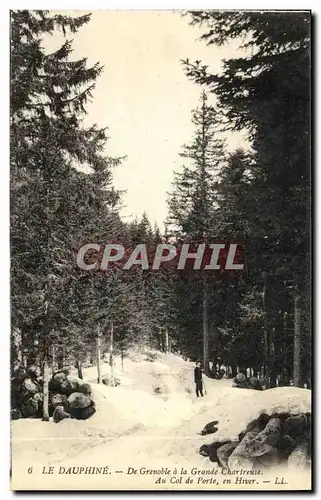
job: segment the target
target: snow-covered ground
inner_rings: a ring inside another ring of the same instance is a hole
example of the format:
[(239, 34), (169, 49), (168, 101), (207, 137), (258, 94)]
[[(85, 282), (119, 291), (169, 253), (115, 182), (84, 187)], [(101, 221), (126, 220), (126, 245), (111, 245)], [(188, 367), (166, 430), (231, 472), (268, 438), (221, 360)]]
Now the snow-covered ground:
[[(155, 484), (155, 474), (128, 474), (128, 467), (138, 470), (142, 468), (159, 470), (162, 466), (169, 468), (175, 477), (175, 467), (180, 471), (183, 467), (190, 472), (192, 468), (212, 470), (213, 464), (197, 453), (201, 445), (220, 438), (235, 439), (249, 421), (265, 409), (283, 410), (285, 402), (293, 412), (310, 411), (310, 391), (294, 388), (283, 388), (260, 392), (233, 388), (231, 380), (214, 380), (204, 377), (207, 395), (197, 399), (194, 393), (193, 373), (194, 365), (184, 361), (178, 356), (161, 354), (156, 362), (125, 360), (122, 372), (120, 360), (116, 358), (115, 374), (122, 383), (115, 388), (93, 382), (97, 376), (97, 367), (84, 368), (84, 379), (91, 382), (94, 399), (97, 405), (97, 412), (88, 421), (64, 420), (58, 424), (31, 419), (22, 419), (12, 422), (12, 487), (22, 489), (34, 488), (57, 489), (136, 489), (194, 488), (215, 489), (215, 484), (199, 483), (195, 486), (169, 483), (169, 475), (165, 484)], [(65, 474), (69, 467), (108, 467), (111, 474)], [(218, 432), (212, 436), (202, 436), (198, 434), (207, 422), (218, 419)], [(292, 489), (298, 488), (298, 474), (292, 475), (289, 471), (285, 471), (294, 485)], [(302, 472), (300, 481), (308, 488), (306, 473)], [(109, 366), (106, 362), (102, 366), (102, 374), (109, 374)], [(153, 392), (156, 386), (161, 388), (160, 395)], [(236, 489), (250, 486), (238, 484)], [(53, 474), (43, 474), (49, 471), (51, 465)], [(232, 487), (220, 484), (220, 488)]]

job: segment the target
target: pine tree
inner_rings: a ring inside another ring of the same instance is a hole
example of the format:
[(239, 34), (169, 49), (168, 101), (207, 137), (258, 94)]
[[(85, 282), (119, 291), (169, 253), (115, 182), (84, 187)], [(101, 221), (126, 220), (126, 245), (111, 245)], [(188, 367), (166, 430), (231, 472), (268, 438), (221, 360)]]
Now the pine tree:
[(213, 221), (215, 216), (216, 200), (215, 186), (219, 169), (224, 161), (224, 142), (217, 137), (216, 112), (214, 107), (208, 104), (208, 98), (205, 92), (202, 92), (200, 106), (192, 112), (192, 122), (194, 126), (194, 136), (190, 144), (184, 145), (181, 157), (187, 159), (188, 164), (183, 166), (182, 172), (175, 173), (174, 190), (170, 194), (168, 202), (169, 206), (169, 216), (167, 222), (173, 228), (177, 227), (179, 237), (187, 234), (191, 239), (203, 241), (207, 238), (212, 236)]
[[(310, 291), (309, 265), (310, 253), (310, 146), (309, 142), (310, 118), (309, 96), (310, 92), (310, 14), (306, 12), (229, 12), (195, 11), (190, 13), (192, 24), (202, 25), (205, 29), (203, 38), (206, 43), (221, 45), (235, 38), (240, 39), (240, 45), (245, 51), (244, 56), (224, 60), (222, 74), (213, 75), (199, 62), (192, 64), (185, 60), (186, 73), (197, 83), (208, 85), (217, 97), (220, 123), (225, 129), (236, 130), (246, 129), (252, 142), (254, 158), (250, 171), (251, 177), (252, 215), (249, 219), (250, 246), (248, 250), (248, 268), (260, 270), (251, 278), (260, 281), (262, 290), (264, 285), (270, 299), (267, 304), (266, 313), (267, 343), (275, 354), (278, 337), (283, 336), (280, 317), (285, 313), (278, 310), (278, 303), (286, 304), (282, 297), (288, 295), (291, 287), (295, 286), (301, 299), (309, 297)], [(269, 355), (270, 373), (274, 372), (272, 385), (275, 381), (276, 360)], [(268, 284), (264, 284), (263, 273), (271, 277)], [(266, 288), (275, 287), (277, 283), (281, 285), (276, 290)], [(279, 301), (272, 296), (279, 296)]]
[[(104, 150), (107, 138), (105, 131), (95, 126), (86, 129), (83, 123), (86, 101), (91, 98), (95, 83), (102, 70), (99, 64), (89, 67), (85, 58), (75, 61), (69, 60), (73, 45), (68, 40), (54, 53), (46, 53), (42, 46), (43, 38), (59, 29), (65, 34), (69, 32), (74, 33), (91, 19), (89, 15), (74, 17), (51, 14), (45, 11), (12, 11), (11, 16), (11, 188), (12, 324), (23, 333), (23, 343), (32, 352), (36, 339), (46, 376), (53, 346), (61, 346), (65, 350), (75, 350), (78, 342), (77, 316), (82, 304), (72, 296), (78, 286), (79, 270), (75, 268), (75, 256), (81, 242), (80, 234), (94, 240), (99, 208), (110, 206), (108, 213), (111, 219), (118, 196), (111, 184), (111, 169), (118, 161), (106, 156)], [(44, 386), (44, 420), (48, 419), (47, 397), (48, 389), (46, 380)], [(93, 173), (86, 175), (79, 172), (79, 167), (85, 167)]]
[[(224, 142), (217, 137), (216, 120), (216, 112), (213, 106), (209, 105), (206, 93), (202, 91), (200, 106), (192, 112), (192, 122), (194, 126), (194, 136), (190, 144), (184, 146), (181, 156), (188, 160), (188, 165), (184, 165), (182, 173), (176, 173), (173, 190), (169, 199), (169, 215), (167, 223), (174, 228), (176, 235), (187, 238), (194, 242), (208, 242), (215, 237), (213, 233), (215, 226), (215, 218), (217, 207), (217, 195), (215, 187), (219, 170), (224, 162)], [(205, 273), (201, 276), (202, 302), (203, 362), (205, 373), (209, 374), (209, 289), (208, 278)]]

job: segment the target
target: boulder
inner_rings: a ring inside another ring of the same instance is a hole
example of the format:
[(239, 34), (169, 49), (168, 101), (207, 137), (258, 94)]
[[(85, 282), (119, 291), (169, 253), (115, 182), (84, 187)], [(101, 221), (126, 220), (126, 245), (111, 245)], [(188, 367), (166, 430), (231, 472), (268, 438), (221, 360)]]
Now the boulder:
[(254, 460), (251, 456), (248, 450), (249, 445), (253, 440), (260, 432), (260, 428), (258, 424), (245, 434), (241, 442), (237, 444), (234, 450), (228, 459), (228, 468), (231, 470), (246, 469), (251, 470), (254, 464)]
[(14, 378), (15, 378), (21, 382), (27, 377), (28, 377), (28, 374), (26, 368), (22, 365), (18, 365), (14, 368), (13, 372)]
[(12, 378), (11, 381), (11, 392), (20, 392), (21, 388), (21, 384), (22, 384), (21, 380), (20, 380), (16, 378)]
[(30, 378), (25, 378), (23, 382), (22, 383), (21, 387), (27, 390), (29, 393), (34, 394), (37, 392), (38, 392), (38, 386), (36, 382), (35, 382)]
[(41, 376), (41, 372), (40, 368), (35, 365), (32, 365), (27, 368), (27, 371), (31, 379), (36, 380), (37, 380), (37, 378)]
[(281, 438), (282, 432), (282, 420), (279, 418), (271, 418), (263, 430), (256, 435), (252, 441), (248, 443), (247, 450), (251, 457), (258, 457), (266, 454), (274, 450), (275, 446)]
[(302, 441), (297, 444), (295, 448), (289, 456), (288, 460), (288, 464), (290, 468), (296, 468), (300, 470), (306, 467), (307, 467), (308, 455), (308, 445), (307, 441)]
[(65, 411), (63, 407), (58, 405), (55, 409), (53, 415), (53, 420), (56, 424), (57, 423), (67, 418), (71, 418), (71, 414)]
[(31, 396), (35, 394), (40, 391), (39, 390), (38, 385), (30, 378), (25, 378), (21, 385), (21, 394), (24, 401), (25, 401)]
[(265, 454), (258, 457), (256, 459), (254, 463), (254, 468), (257, 470), (264, 470), (269, 468), (274, 467), (280, 463), (282, 458), (280, 454), (277, 449), (273, 448)]
[(303, 413), (300, 414), (291, 416), (286, 419), (284, 423), (284, 432), (291, 437), (294, 438), (301, 435), (305, 429), (307, 429), (309, 422), (307, 415)]
[[(95, 407), (93, 405), (86, 408), (82, 408), (77, 410), (76, 414), (78, 415), (73, 418), (76, 418), (80, 420), (85, 420), (91, 417), (96, 411)], [(75, 411), (74, 409), (73, 411)], [(74, 414), (73, 415), (74, 417)]]
[(217, 454), (219, 448), (227, 444), (227, 443), (228, 442), (225, 441), (221, 442), (214, 442), (210, 444), (206, 445), (202, 445), (199, 451), (200, 454), (204, 456), (208, 456), (211, 462), (218, 463), (219, 460)]
[(80, 385), (78, 379), (70, 376), (67, 376), (65, 380), (61, 383), (59, 392), (68, 396), (75, 392), (78, 392)]
[(22, 395), (21, 392), (21, 381), (18, 381), (20, 380), (14, 378), (11, 382), (11, 407), (14, 408), (21, 405), (23, 401)]
[(36, 416), (37, 417), (42, 417), (43, 415), (43, 393), (41, 392), (37, 392), (33, 397), (34, 401), (36, 401), (38, 406), (38, 410)]
[(67, 379), (67, 375), (61, 372), (58, 372), (53, 376), (49, 382), (49, 389), (56, 392), (60, 392), (62, 383), (66, 381)]
[[(105, 385), (109, 386), (113, 386), (115, 387), (119, 385), (120, 385), (120, 381), (117, 377), (113, 377), (113, 381), (110, 376), (111, 375), (105, 375), (102, 379), (102, 383)], [(163, 392), (160, 389), (159, 393)], [(156, 392), (157, 394), (157, 391)]]
[(50, 397), (50, 405), (54, 408), (55, 408), (59, 405), (60, 406), (65, 407), (65, 406), (67, 402), (67, 396), (63, 394), (55, 393), (57, 394), (52, 394)]
[(56, 372), (52, 377), (52, 379), (56, 381), (61, 382), (67, 378), (67, 376), (64, 372), (60, 371), (58, 372)]
[(90, 395), (91, 393), (91, 385), (88, 383), (84, 383), (80, 385), (78, 389), (78, 392), (82, 393), (86, 395)]
[(33, 397), (33, 399), (39, 403), (42, 403), (43, 401), (43, 393), (41, 392), (36, 393)]
[(224, 444), (217, 449), (217, 456), (218, 460), (223, 468), (227, 468), (228, 466), (228, 460), (230, 456), (235, 449), (237, 447), (238, 443), (232, 442)]
[(62, 373), (66, 376), (68, 376), (70, 373), (70, 368), (68, 367), (64, 367), (60, 369), (58, 369), (58, 370), (54, 372), (53, 377)]
[(82, 393), (78, 392), (74, 392), (68, 397), (67, 402), (67, 406), (69, 410), (73, 409), (86, 408), (92, 405), (92, 401), (90, 397)]
[(205, 444), (201, 446), (199, 450), (199, 454), (203, 456), (208, 457), (210, 453), (210, 445)]
[(218, 428), (216, 427), (219, 422), (217, 421), (212, 421), (205, 425), (203, 429), (200, 434), (203, 435), (211, 434), (217, 432), (218, 430)]
[(36, 417), (38, 413), (39, 407), (39, 402), (32, 397), (30, 397), (22, 407), (22, 415), (25, 419), (26, 418)]
[(10, 399), (11, 407), (12, 409), (17, 408), (18, 408), (23, 404), (23, 400), (20, 393), (11, 393), (11, 401)]
[(250, 387), (253, 389), (262, 391), (263, 389), (263, 388), (260, 382), (257, 377), (250, 377), (249, 380)]
[(286, 434), (281, 437), (276, 446), (276, 448), (278, 451), (280, 455), (281, 459), (287, 459), (292, 452), (293, 451), (294, 451), (296, 445), (296, 441), (292, 438)]
[(209, 455), (208, 455), (211, 462), (218, 463), (217, 450), (217, 448), (216, 443), (212, 443), (209, 447), (208, 449)]
[(248, 389), (253, 389), (250, 384), (249, 381), (246, 380), (245, 382), (236, 382), (234, 378), (234, 384), (233, 382), (232, 387)]
[(259, 415), (258, 418), (253, 420), (254, 421), (249, 422), (245, 430), (244, 435), (248, 432), (252, 430), (254, 428), (258, 426), (258, 427), (262, 432), (264, 430), (266, 425), (269, 421), (270, 420), (270, 416), (265, 413), (263, 413)]
[(15, 408), (11, 410), (11, 419), (13, 420), (20, 419), (21, 417), (21, 413), (19, 409)]

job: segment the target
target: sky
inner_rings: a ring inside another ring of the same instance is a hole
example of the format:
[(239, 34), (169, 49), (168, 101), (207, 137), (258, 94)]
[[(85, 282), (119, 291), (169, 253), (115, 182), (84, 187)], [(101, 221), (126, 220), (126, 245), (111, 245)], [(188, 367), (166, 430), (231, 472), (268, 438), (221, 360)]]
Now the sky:
[[(178, 156), (182, 145), (192, 137), (191, 110), (197, 106), (202, 89), (186, 77), (180, 60), (188, 58), (192, 61), (197, 59), (207, 64), (212, 72), (219, 72), (222, 59), (241, 55), (236, 42), (226, 47), (207, 46), (198, 38), (202, 32), (199, 28), (189, 26), (187, 17), (182, 17), (178, 11), (93, 11), (91, 21), (73, 36), (74, 48), (73, 58), (87, 57), (89, 65), (99, 61), (104, 67), (103, 75), (98, 79), (92, 101), (87, 107), (86, 125), (96, 123), (102, 127), (108, 126), (110, 139), (106, 151), (111, 156), (127, 156), (122, 165), (114, 170), (114, 184), (117, 189), (125, 190), (121, 214), (126, 222), (146, 212), (152, 224), (156, 222), (162, 229), (167, 213), (166, 199), (173, 179), (173, 172), (182, 167), (182, 159)], [(246, 145), (245, 136), (239, 133), (227, 133), (226, 138), (229, 151)], [(56, 35), (49, 43), (50, 47), (59, 46), (62, 40)], [(85, 13), (72, 11), (72, 15)]]

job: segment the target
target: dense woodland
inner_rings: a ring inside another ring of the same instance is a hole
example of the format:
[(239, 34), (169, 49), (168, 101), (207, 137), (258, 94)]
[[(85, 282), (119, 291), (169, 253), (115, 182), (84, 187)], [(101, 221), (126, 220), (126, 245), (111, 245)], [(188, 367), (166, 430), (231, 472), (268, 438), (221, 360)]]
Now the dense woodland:
[[(202, 359), (205, 372), (209, 373), (210, 362), (226, 366), (228, 376), (247, 369), (264, 376), (269, 386), (294, 384), (311, 387), (310, 158), (310, 14), (302, 12), (251, 12), (194, 11), (183, 14), (194, 36), (193, 25), (202, 26), (204, 44), (223, 45), (236, 38), (244, 49), (239, 58), (224, 60), (221, 74), (213, 74), (202, 62), (182, 61), (182, 70), (200, 90), (200, 100), (191, 111), (194, 133), (181, 148), (182, 166), (176, 173), (168, 194), (168, 217), (165, 223), (165, 234), (151, 224), (146, 214), (131, 222), (123, 221), (119, 214), (123, 195), (113, 187), (113, 169), (120, 168), (124, 158), (109, 157), (106, 130), (95, 126), (88, 128), (83, 124), (88, 101), (94, 97), (95, 83), (102, 71), (100, 64), (89, 67), (85, 58), (71, 61), (72, 44), (69, 40), (90, 20), (90, 15), (70, 17), (45, 11), (12, 11), (11, 16), (11, 287), (12, 341), (11, 365), (13, 372), (18, 364), (38, 364), (45, 374), (71, 362), (80, 369), (84, 362), (97, 363), (97, 355), (116, 352), (125, 357), (130, 348), (147, 347), (178, 352), (190, 360)], [(129, 249), (141, 242), (151, 246), (173, 240), (179, 241), (208, 242), (216, 240), (238, 243), (244, 248), (245, 267), (241, 273), (178, 272), (170, 269), (125, 271), (117, 267), (103, 271), (83, 271), (76, 266), (76, 254), (82, 245), (89, 242), (104, 244), (116, 240)], [(244, 130), (249, 134), (251, 149), (228, 152), (222, 131)], [(64, 32), (66, 42), (53, 54), (43, 49), (43, 39), (57, 30)]]

